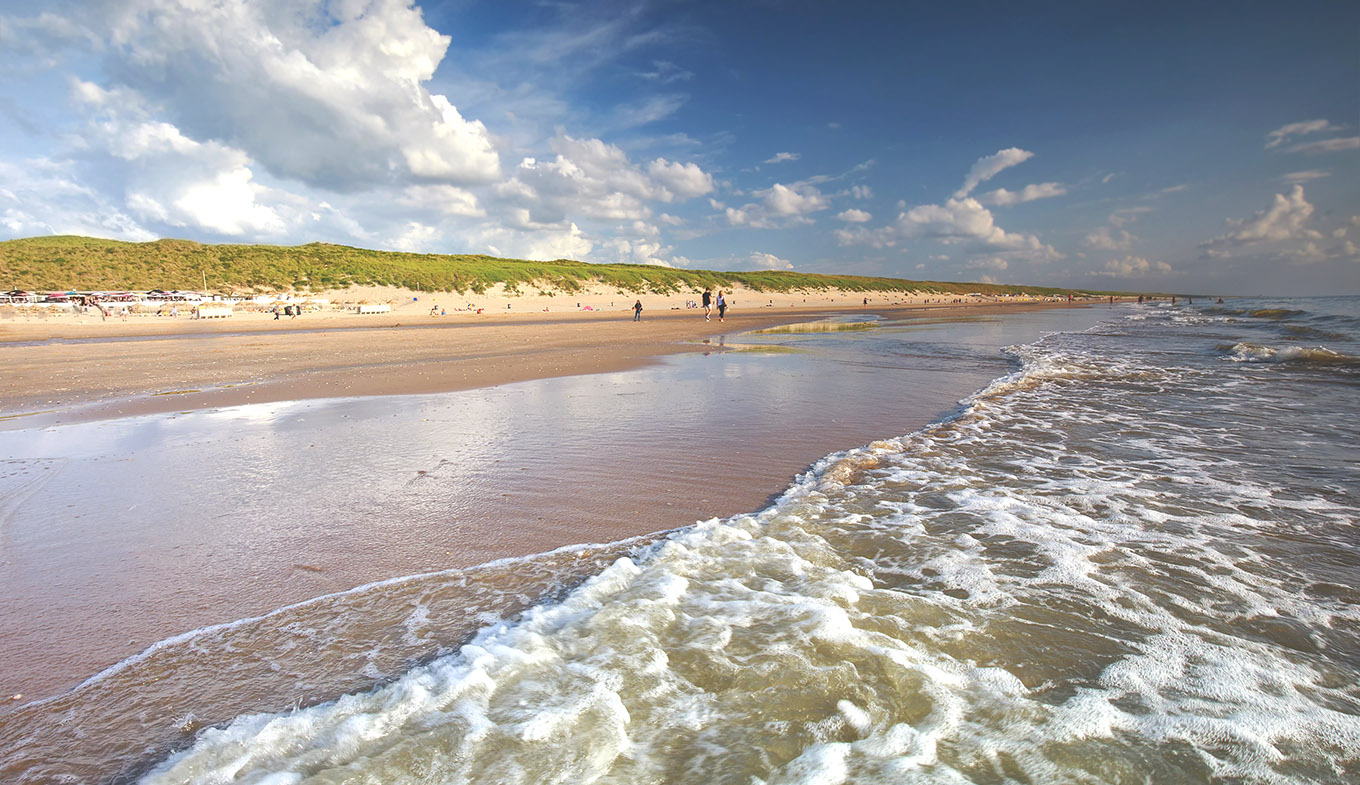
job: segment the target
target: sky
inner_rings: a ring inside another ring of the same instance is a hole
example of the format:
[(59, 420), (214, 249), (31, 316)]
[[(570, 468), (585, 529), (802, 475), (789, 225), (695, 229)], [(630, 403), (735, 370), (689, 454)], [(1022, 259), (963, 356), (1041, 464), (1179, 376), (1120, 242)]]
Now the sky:
[(350, 0), (0, 0), (0, 240), (73, 233), (136, 242), (171, 236), (212, 243), (336, 243), (375, 249), (652, 264), (695, 269), (763, 269), (1124, 290), (1236, 294), (1360, 294), (1360, 2), (924, 2), (573, 2)]

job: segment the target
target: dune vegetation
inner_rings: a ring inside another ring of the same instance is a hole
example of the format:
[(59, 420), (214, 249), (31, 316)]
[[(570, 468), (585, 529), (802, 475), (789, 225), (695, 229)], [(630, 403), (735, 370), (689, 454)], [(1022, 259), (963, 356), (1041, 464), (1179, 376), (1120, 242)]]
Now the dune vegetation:
[(137, 291), (156, 289), (240, 293), (281, 291), (312, 292), (360, 286), (393, 286), (419, 291), (482, 293), (500, 283), (511, 293), (573, 293), (598, 284), (637, 294), (669, 294), (740, 285), (752, 290), (770, 292), (808, 291), (957, 293), (1062, 295), (1099, 293), (1046, 287), (924, 281), (877, 277), (824, 275), (783, 271), (723, 272), (628, 264), (598, 264), (569, 260), (531, 261), (472, 254), (427, 254), (379, 251), (322, 243), (291, 247), (263, 245), (208, 245), (174, 238), (138, 243), (74, 236), (50, 236), (0, 242), (0, 289), (55, 291), (67, 289)]

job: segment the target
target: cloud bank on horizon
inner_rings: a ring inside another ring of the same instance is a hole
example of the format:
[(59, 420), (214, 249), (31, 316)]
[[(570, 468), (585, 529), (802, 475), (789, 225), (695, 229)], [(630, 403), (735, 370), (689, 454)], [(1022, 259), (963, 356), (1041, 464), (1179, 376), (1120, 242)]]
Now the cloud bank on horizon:
[[(504, 4), (394, 0), (55, 0), (40, 7), (0, 0), (0, 182), (0, 239), (69, 233), (140, 241), (169, 236), (215, 242), (295, 244), (322, 241), (388, 249), (732, 269), (777, 269), (935, 279), (1214, 292), (1360, 293), (1360, 75), (1349, 34), (1360, 25), (1360, 7), (1312, 1), (1288, 8), (1248, 2), (1233, 16), (1150, 5), (1137, 25), (1086, 4), (1053, 2), (1027, 22), (980, 28), (972, 11), (722, 3), (652, 4), (599, 2), (507, 8)], [(1044, 57), (1011, 58), (1016, 38)]]

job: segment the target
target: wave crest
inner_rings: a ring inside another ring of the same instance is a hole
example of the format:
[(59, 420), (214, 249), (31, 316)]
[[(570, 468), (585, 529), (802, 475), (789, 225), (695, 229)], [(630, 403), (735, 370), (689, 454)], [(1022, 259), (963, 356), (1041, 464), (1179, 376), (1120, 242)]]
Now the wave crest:
[(1325, 347), (1312, 347), (1292, 346), (1279, 348), (1248, 342), (1240, 342), (1230, 346), (1220, 346), (1226, 353), (1227, 358), (1235, 362), (1292, 364), (1335, 367), (1360, 367), (1360, 358), (1334, 351)]

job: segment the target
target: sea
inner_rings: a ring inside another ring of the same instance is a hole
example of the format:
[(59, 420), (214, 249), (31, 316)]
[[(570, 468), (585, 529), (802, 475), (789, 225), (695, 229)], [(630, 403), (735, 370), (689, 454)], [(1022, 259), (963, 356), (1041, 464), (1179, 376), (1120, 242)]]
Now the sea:
[[(895, 364), (968, 364), (994, 373), (926, 426), (822, 457), (760, 509), (636, 538), (382, 581), (162, 640), (62, 694), (0, 713), (0, 779), (13, 783), (598, 783), (795, 784), (873, 783), (1356, 783), (1360, 775), (1360, 297), (1163, 300), (1051, 312), (1021, 329), (1008, 317), (988, 321), (987, 340), (942, 342), (923, 325), (881, 320), (744, 336), (724, 363), (796, 363), (817, 355), (845, 374)], [(873, 371), (874, 395), (892, 397), (891, 374)]]

